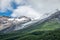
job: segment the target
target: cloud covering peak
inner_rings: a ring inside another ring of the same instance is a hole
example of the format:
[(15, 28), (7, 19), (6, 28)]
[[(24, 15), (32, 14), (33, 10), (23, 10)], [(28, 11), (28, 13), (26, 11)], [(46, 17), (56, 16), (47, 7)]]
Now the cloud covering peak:
[(0, 0), (0, 12), (3, 13), (1, 12), (6, 12), (7, 10), (12, 11), (11, 14), (11, 16), (16, 17), (23, 16), (27, 16), (35, 19), (36, 18), (42, 17), (40, 16), (46, 13), (48, 13), (55, 10), (56, 9), (60, 9), (60, 0)]
[(36, 19), (40, 18), (41, 14), (40, 14), (34, 10), (31, 6), (20, 6), (15, 10), (14, 10), (11, 16), (15, 17), (26, 16), (31, 18), (32, 19)]

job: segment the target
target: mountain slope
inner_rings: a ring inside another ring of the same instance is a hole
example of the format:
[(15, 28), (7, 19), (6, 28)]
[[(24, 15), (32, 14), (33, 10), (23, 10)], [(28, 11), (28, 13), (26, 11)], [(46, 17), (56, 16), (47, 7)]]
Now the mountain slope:
[[(20, 30), (21, 28), (22, 30), (21, 25), (30, 21), (31, 21), (31, 19), (25, 16), (22, 16), (18, 18), (10, 18), (5, 16), (1, 16), (0, 19), (0, 32), (6, 33), (7, 32), (15, 31), (15, 29)], [(19, 26), (20, 29), (18, 29)]]
[[(59, 39), (60, 35), (59, 37), (60, 33), (59, 35), (60, 31), (59, 32), (60, 24), (58, 21), (58, 19), (57, 21), (55, 17), (54, 19), (52, 19), (48, 21), (38, 25), (38, 26), (33, 27), (25, 29), (18, 31), (5, 34), (0, 34), (0, 39), (3, 40), (45, 40), (43, 39), (48, 40), (49, 40), (49, 38), (52, 40), (56, 38), (57, 39)], [(57, 29), (57, 30), (56, 31), (56, 29)], [(52, 35), (52, 33), (53, 33), (53, 34)], [(55, 38), (55, 36), (56, 36), (56, 37)], [(52, 37), (52, 38), (51, 39), (51, 37)]]
[(45, 19), (42, 23), (41, 21), (29, 26), (29, 27), (16, 31), (4, 34), (1, 33), (0, 36), (0, 40), (55, 40), (56, 37), (56, 40), (59, 40), (60, 38), (59, 39), (60, 35), (60, 30), (59, 32), (60, 28), (60, 19), (59, 14), (60, 12), (57, 13), (58, 15), (55, 14), (55, 17), (54, 15), (50, 17), (49, 16), (46, 21)]

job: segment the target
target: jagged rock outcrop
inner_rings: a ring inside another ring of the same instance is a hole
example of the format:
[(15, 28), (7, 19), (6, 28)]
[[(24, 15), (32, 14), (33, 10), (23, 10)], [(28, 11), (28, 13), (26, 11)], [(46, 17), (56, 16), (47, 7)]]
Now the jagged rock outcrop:
[(13, 18), (5, 17), (1, 16), (0, 19), (0, 32), (7, 32), (12, 31), (16, 28), (14, 27), (17, 27), (27, 22), (31, 21), (31, 19), (27, 17), (23, 16), (18, 18)]

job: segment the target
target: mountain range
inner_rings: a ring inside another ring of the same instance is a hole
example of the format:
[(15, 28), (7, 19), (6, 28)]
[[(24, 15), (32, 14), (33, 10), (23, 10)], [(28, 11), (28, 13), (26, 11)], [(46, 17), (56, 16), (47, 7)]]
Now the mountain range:
[[(38, 19), (38, 20), (33, 20), (27, 17), (28, 21), (26, 20), (27, 22), (26, 22), (24, 20), (23, 25), (21, 26), (19, 22), (16, 22), (17, 24), (13, 26), (11, 24), (10, 27), (12, 27), (11, 29), (15, 29), (15, 30), (9, 30), (9, 28), (7, 28), (8, 29), (8, 31), (4, 29), (4, 30), (1, 31), (1, 33), (0, 33), (0, 38), (1, 40), (53, 40), (54, 39), (54, 40), (56, 39), (56, 40), (59, 40), (60, 38), (59, 38), (60, 36), (59, 35), (60, 35), (60, 31), (59, 31), (60, 30), (60, 11), (56, 11), (56, 12), (54, 12), (53, 14), (48, 14), (48, 15), (47, 14), (42, 19)], [(21, 26), (22, 27), (23, 26), (23, 28), (22, 29), (15, 29), (16, 28)], [(24, 15), (23, 17), (20, 17), (21, 20), (22, 18), (26, 18)], [(15, 24), (14, 21), (17, 19), (14, 19), (13, 22), (11, 22)], [(9, 18), (10, 21), (12, 20), (9, 17), (6, 17)], [(3, 20), (1, 21), (2, 22)], [(47, 16), (47, 17), (46, 17)], [(5, 18), (5, 17), (4, 17)], [(18, 18), (19, 19), (19, 18)], [(20, 20), (19, 20), (20, 21)], [(9, 22), (8, 22), (9, 23)]]
[(15, 29), (20, 30), (16, 28), (20, 27), (20, 29), (22, 29), (21, 25), (30, 21), (31, 21), (31, 19), (27, 17), (23, 16), (22, 17), (14, 18), (3, 16), (1, 16), (0, 19), (0, 31), (3, 32), (9, 32), (15, 30)]

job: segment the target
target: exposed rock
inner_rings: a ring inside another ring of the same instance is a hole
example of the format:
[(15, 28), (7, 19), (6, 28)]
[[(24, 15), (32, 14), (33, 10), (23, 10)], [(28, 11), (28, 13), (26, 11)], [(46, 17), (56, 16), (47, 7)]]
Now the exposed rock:
[(3, 31), (4, 32), (8, 30), (13, 30), (11, 29), (15, 30), (13, 29), (17, 26), (15, 25), (20, 25), (25, 23), (31, 21), (31, 19), (27, 17), (23, 16), (18, 18), (12, 18), (1, 16), (0, 19), (0, 31)]

